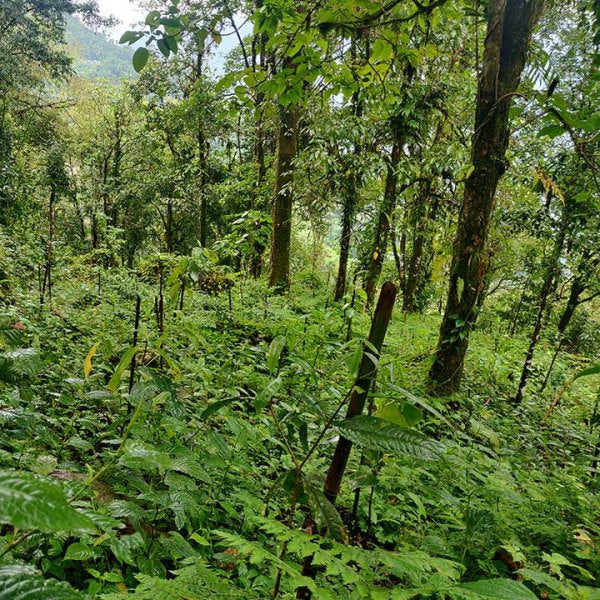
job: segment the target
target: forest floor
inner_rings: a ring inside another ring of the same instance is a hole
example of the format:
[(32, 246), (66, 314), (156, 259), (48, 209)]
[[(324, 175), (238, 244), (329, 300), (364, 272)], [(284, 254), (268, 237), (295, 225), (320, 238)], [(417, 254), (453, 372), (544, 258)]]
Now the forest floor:
[[(327, 300), (330, 291), (314, 276), (299, 278), (287, 296), (267, 296), (264, 281), (240, 281), (228, 292), (209, 295), (187, 288), (181, 310), (179, 279), (165, 277), (161, 318), (157, 276), (145, 273), (144, 280), (122, 271), (103, 270), (99, 277), (85, 264), (57, 273), (52, 299), (41, 308), (34, 293), (13, 290), (10, 305), (5, 307), (0, 336), (3, 345), (0, 406), (0, 468), (35, 473), (60, 484), (71, 505), (94, 520), (96, 528), (64, 532), (40, 528), (21, 541), (17, 530), (4, 529), (2, 565), (24, 561), (94, 597), (119, 598), (129, 594), (137, 598), (270, 597), (278, 568), (283, 572), (279, 594), (285, 598), (308, 579), (300, 573), (306, 556), (315, 553), (318, 570), (311, 584), (316, 598), (534, 598), (600, 598), (594, 579), (600, 575), (598, 544), (600, 499), (594, 471), (596, 381), (593, 377), (574, 382), (548, 419), (545, 414), (565, 380), (590, 362), (576, 354), (560, 353), (544, 393), (537, 393), (555, 349), (550, 340), (541, 344), (524, 403), (511, 404), (527, 343), (527, 330), (510, 337), (493, 299), (471, 340), (461, 393), (442, 400), (428, 397), (425, 382), (439, 328), (440, 314), (403, 315), (397, 306), (387, 333), (371, 408), (376, 417), (417, 431), (444, 446), (438, 460), (417, 460), (412, 452), (384, 453), (355, 446), (337, 504), (352, 544), (300, 532), (306, 509), (289, 509), (305, 502), (331, 532), (335, 518), (314, 489), (321, 488), (337, 433), (331, 428), (313, 450), (322, 428), (352, 385), (370, 320), (358, 296), (354, 310)], [(142, 298), (133, 387), (129, 393), (136, 293)], [(295, 467), (308, 454), (299, 491)], [(357, 487), (362, 489), (353, 511)], [(347, 342), (350, 313), (352, 334)], [(176, 579), (163, 579), (178, 570)]]

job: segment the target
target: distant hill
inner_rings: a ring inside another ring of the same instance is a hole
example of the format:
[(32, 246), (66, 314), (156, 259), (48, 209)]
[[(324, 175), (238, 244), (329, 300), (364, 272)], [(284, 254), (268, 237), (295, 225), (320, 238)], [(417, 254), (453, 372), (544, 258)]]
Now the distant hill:
[(131, 62), (133, 51), (130, 47), (120, 46), (102, 35), (91, 30), (76, 18), (67, 16), (66, 39), (74, 59), (74, 68), (79, 76), (89, 79), (105, 78), (114, 81), (124, 78), (132, 78), (136, 75)]

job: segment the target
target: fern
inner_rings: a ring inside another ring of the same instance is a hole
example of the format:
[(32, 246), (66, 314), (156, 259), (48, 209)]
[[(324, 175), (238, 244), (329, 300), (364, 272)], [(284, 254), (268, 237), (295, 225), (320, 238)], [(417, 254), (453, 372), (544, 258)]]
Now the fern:
[(101, 597), (105, 600), (122, 600), (126, 597), (138, 600), (205, 600), (213, 598), (242, 598), (249, 600), (261, 598), (250, 590), (241, 590), (234, 588), (224, 572), (211, 569), (202, 562), (195, 560), (189, 561), (186, 566), (173, 572), (174, 578), (169, 580), (141, 574), (137, 576), (140, 583), (133, 592), (105, 594)]

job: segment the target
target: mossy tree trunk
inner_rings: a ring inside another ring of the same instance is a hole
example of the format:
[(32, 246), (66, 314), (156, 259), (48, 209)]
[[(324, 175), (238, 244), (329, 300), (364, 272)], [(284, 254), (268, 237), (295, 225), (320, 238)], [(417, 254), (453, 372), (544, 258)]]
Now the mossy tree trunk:
[(280, 108), (280, 121), (277, 152), (277, 161), (275, 191), (272, 209), (272, 232), (270, 262), (269, 285), (279, 292), (284, 292), (289, 288), (290, 282), (289, 274), (292, 212), (293, 196), (293, 163), (296, 153), (297, 137), (298, 109), (295, 105)]
[(517, 89), (526, 60), (533, 29), (541, 14), (545, 0), (490, 0), (488, 7), (487, 28), (481, 72), (478, 83), (474, 134), (472, 144), (472, 170), (465, 183), (454, 243), (447, 300), (439, 337), (435, 360), (429, 374), (432, 392), (446, 395), (457, 390), (461, 381), (469, 338), (469, 332), (474, 322), (478, 298), (483, 289), (485, 270), (485, 248), (498, 183), (507, 166), (505, 156), (509, 141), (509, 111), (512, 98)]
[(367, 306), (371, 305), (374, 299), (377, 284), (383, 265), (384, 258), (387, 250), (391, 216), (396, 206), (396, 198), (398, 175), (397, 169), (402, 150), (402, 141), (399, 128), (392, 123), (393, 133), (393, 143), (387, 167), (383, 200), (379, 211), (377, 223), (375, 228), (364, 287), (367, 298)]

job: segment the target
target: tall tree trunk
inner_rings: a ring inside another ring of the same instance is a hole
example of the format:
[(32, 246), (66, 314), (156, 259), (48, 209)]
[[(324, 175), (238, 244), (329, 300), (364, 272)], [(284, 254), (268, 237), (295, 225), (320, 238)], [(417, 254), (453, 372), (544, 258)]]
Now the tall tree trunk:
[[(253, 209), (262, 211), (266, 209), (262, 196), (262, 188), (266, 173), (265, 153), (266, 141), (264, 115), (265, 96), (263, 92), (257, 92), (254, 107), (254, 114), (256, 121), (254, 132), (254, 157), (257, 168), (257, 175), (255, 185), (255, 191), (251, 207)], [(259, 71), (265, 74), (268, 66), (266, 45), (269, 37), (263, 32), (254, 35), (252, 41), (251, 65), (253, 72)], [(250, 274), (255, 279), (261, 276), (263, 264), (263, 254), (266, 247), (262, 240), (253, 240), (250, 261)], [(263, 0), (255, 0), (255, 10), (261, 10), (263, 6)]]
[[(396, 296), (396, 288), (394, 284), (388, 281), (383, 284), (371, 324), (368, 340), (369, 345), (378, 360), (379, 358), (391, 316)], [(377, 374), (377, 363), (373, 359), (371, 354), (364, 351), (357, 377), (353, 386), (345, 418), (351, 418), (362, 414), (370, 390)], [(326, 477), (324, 488), (325, 496), (334, 504), (339, 493), (341, 483), (353, 445), (351, 441), (343, 437), (339, 437)], [(313, 556), (307, 556), (304, 561), (302, 575), (314, 578), (315, 570), (313, 564)], [(306, 587), (302, 586), (297, 589), (296, 598), (305, 599), (312, 597), (312, 592)], [(304, 528), (310, 531), (314, 528), (314, 519), (309, 515), (305, 521)]]
[(414, 233), (410, 258), (406, 275), (406, 280), (405, 287), (403, 291), (403, 304), (402, 309), (404, 313), (415, 313), (417, 309), (416, 293), (419, 287), (419, 283), (422, 273), (423, 259), (425, 247), (428, 221), (430, 216), (428, 208), (430, 202), (431, 180), (427, 179), (425, 182), (421, 183), (421, 188), (418, 196), (413, 206), (414, 215), (412, 219), (414, 226)]
[(269, 285), (280, 292), (286, 291), (290, 284), (289, 271), (293, 193), (292, 187), (293, 179), (293, 162), (296, 153), (298, 114), (297, 106), (282, 107), (280, 111), (280, 121), (277, 154), (277, 163), (275, 189), (275, 195), (272, 208), (272, 232), (270, 262)]
[[(371, 348), (375, 350), (377, 359), (380, 354), (395, 301), (396, 293), (396, 286), (390, 281), (384, 283), (379, 298), (372, 322), (368, 340)], [(377, 373), (377, 366), (368, 353), (364, 352), (355, 384), (350, 398), (346, 415), (346, 419), (362, 414), (371, 385)], [(339, 493), (340, 487), (352, 446), (352, 442), (340, 436), (326, 477), (324, 488), (325, 495), (334, 504)]]
[(387, 251), (387, 246), (391, 217), (396, 205), (396, 194), (398, 177), (397, 168), (402, 150), (402, 142), (398, 125), (392, 122), (393, 136), (393, 144), (388, 163), (385, 183), (383, 201), (380, 207), (377, 224), (375, 229), (364, 289), (367, 297), (367, 306), (371, 305), (373, 301), (377, 284), (382, 268), (385, 255)]
[(352, 231), (352, 224), (354, 216), (356, 201), (356, 186), (349, 184), (345, 192), (341, 224), (340, 251), (334, 296), (335, 301), (342, 299), (345, 293), (347, 271), (347, 267), (349, 256)]
[(554, 285), (559, 268), (559, 261), (561, 253), (563, 249), (565, 238), (568, 227), (568, 217), (565, 207), (560, 229), (555, 240), (553, 250), (549, 258), (544, 279), (540, 292), (535, 322), (526, 356), (524, 362), (517, 392), (512, 402), (517, 404), (522, 402), (525, 390), (531, 370), (531, 367), (534, 354), (540, 335), (548, 301)]
[(52, 288), (53, 286), (52, 273), (53, 250), (55, 233), (55, 212), (56, 190), (56, 185), (52, 181), (50, 191), (48, 217), (48, 238), (45, 249), (45, 260), (44, 279), (42, 284), (41, 297), (40, 303), (43, 304), (44, 302), (46, 290), (48, 291), (48, 297), (51, 302), (52, 298)]
[(473, 168), (465, 183), (463, 199), (459, 214), (451, 267), (447, 301), (440, 332), (436, 356), (429, 375), (432, 392), (448, 395), (458, 389), (464, 368), (464, 360), (469, 341), (469, 332), (474, 320), (478, 297), (483, 288), (485, 246), (494, 205), (497, 185), (506, 168), (505, 154), (509, 141), (509, 112), (512, 96), (517, 89), (526, 60), (532, 31), (541, 14), (545, 0), (490, 0), (488, 7), (487, 28), (481, 72), (478, 83), (474, 134), (471, 157)]
[(118, 220), (119, 206), (117, 200), (120, 186), (121, 168), (121, 163), (123, 156), (122, 135), (122, 129), (121, 116), (118, 108), (115, 113), (115, 135), (116, 139), (113, 154), (113, 159), (111, 183), (111, 187), (115, 192), (116, 197), (113, 202), (111, 209), (111, 218), (110, 222), (112, 226), (117, 227), (118, 225)]
[[(358, 174), (358, 159), (352, 166), (351, 172), (343, 186), (343, 199), (341, 227), (340, 251), (334, 296), (335, 301), (342, 299), (345, 293), (346, 286), (347, 270), (355, 210), (359, 198), (357, 198), (360, 178)], [(352, 95), (352, 111), (356, 119), (361, 119), (363, 111), (363, 103), (358, 90)], [(354, 71), (357, 61), (358, 40), (362, 37), (362, 32), (358, 32), (351, 45), (351, 67), (354, 79), (358, 82), (357, 76)], [(354, 142), (354, 156), (358, 157), (362, 151), (362, 143)]]
[(390, 235), (393, 254), (396, 267), (401, 290), (405, 289), (404, 288), (403, 275), (404, 270), (403, 269), (402, 261), (398, 247), (396, 237), (396, 233), (394, 219), (392, 214), (392, 219), (390, 223)]
[(96, 210), (94, 208), (94, 212), (91, 216), (91, 250), (96, 250), (99, 246), (98, 218)]
[(578, 275), (573, 280), (571, 286), (568, 300), (558, 324), (558, 330), (560, 334), (563, 334), (567, 328), (572, 318), (579, 303), (579, 300), (581, 295), (585, 289), (585, 283), (582, 277)]
[[(205, 132), (203, 115), (199, 112), (197, 123), (197, 128), (196, 137), (198, 156), (198, 164), (200, 172), (199, 207), (197, 230), (198, 240), (201, 247), (206, 247), (207, 239), (207, 189), (207, 145)], [(204, 48), (204, 42), (200, 42), (196, 52), (196, 66), (195, 71), (196, 85), (201, 85), (203, 70)]]
[(168, 253), (174, 253), (173, 223), (173, 203), (171, 198), (167, 202), (165, 222), (165, 234), (166, 248)]

